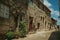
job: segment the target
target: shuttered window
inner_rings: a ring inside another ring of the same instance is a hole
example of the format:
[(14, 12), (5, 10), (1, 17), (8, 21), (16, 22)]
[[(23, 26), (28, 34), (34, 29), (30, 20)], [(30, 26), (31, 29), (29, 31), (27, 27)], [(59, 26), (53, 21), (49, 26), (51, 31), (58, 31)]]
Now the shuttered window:
[(9, 18), (9, 7), (5, 5), (0, 3), (0, 17)]

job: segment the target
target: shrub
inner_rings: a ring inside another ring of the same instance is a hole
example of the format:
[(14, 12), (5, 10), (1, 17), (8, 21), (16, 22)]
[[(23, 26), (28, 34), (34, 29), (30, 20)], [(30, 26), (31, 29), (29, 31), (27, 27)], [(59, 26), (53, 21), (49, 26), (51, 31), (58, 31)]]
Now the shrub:
[(14, 37), (14, 33), (11, 31), (10, 31), (6, 33), (7, 39), (10, 40)]
[(19, 29), (19, 33), (20, 37), (24, 37), (26, 34), (25, 26), (23, 22), (20, 22)]

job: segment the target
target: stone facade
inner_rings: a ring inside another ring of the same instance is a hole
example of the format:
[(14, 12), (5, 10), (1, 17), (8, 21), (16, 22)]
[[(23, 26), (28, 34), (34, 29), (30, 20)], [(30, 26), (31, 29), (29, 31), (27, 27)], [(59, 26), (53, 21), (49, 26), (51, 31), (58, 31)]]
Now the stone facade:
[(56, 25), (57, 21), (55, 19), (51, 18), (52, 22), (51, 25), (52, 23), (52, 29), (57, 29), (57, 23)]
[[(5, 5), (9, 7), (9, 18), (6, 19), (6, 18), (2, 17), (0, 18), (1, 20), (0, 24), (2, 24), (1, 26), (4, 26), (3, 28), (1, 27), (2, 28), (1, 31), (3, 33), (3, 31), (7, 32), (11, 28), (13, 31), (16, 29), (16, 27), (18, 27), (19, 25), (20, 20), (22, 20), (25, 21), (26, 26), (27, 25), (27, 22), (28, 20), (27, 20), (28, 18), (26, 17), (28, 15), (26, 13), (28, 6), (27, 2), (28, 2), (27, 0), (24, 1), (24, 0), (22, 1), (21, 0), (14, 1), (14, 0), (6, 0), (4, 1), (4, 0), (1, 0), (0, 3), (2, 3), (3, 5)], [(1, 22), (3, 22), (3, 24)], [(6, 22), (4, 23), (4, 22)], [(5, 27), (5, 26), (7, 26)], [(7, 27), (7, 29), (6, 28)], [(2, 31), (2, 30), (4, 30)], [(4, 29), (5, 28), (5, 29)]]
[[(11, 27), (14, 32), (16, 29), (17, 28), (19, 28), (19, 23), (20, 21), (24, 21), (26, 28), (26, 30), (27, 32), (36, 30), (40, 31), (41, 30), (49, 30), (51, 28), (52, 22), (51, 18), (50, 17), (50, 13), (51, 11), (41, 2), (39, 1), (41, 0), (21, 0), (23, 1), (19, 0), (15, 0), (17, 1), (11, 0), (5, 0), (7, 1), (1, 0), (1, 4), (2, 2), (3, 4), (8, 6), (9, 8), (9, 17), (7, 22), (7, 18), (5, 22), (7, 23), (4, 23), (8, 25), (8, 28), (6, 25), (7, 28), (7, 32)], [(5, 28), (5, 25), (3, 23), (4, 27)], [(4, 20), (3, 18), (2, 20)], [(2, 27), (1, 26), (1, 28), (2, 28)], [(2, 31), (2, 30), (1, 29), (1, 31)], [(6, 29), (5, 29), (5, 30), (6, 30)]]
[[(50, 11), (43, 3), (39, 2), (36, 0), (32, 2), (31, 0), (28, 6), (28, 15), (31, 17), (33, 17), (33, 25), (32, 26), (39, 30), (45, 30), (50, 28), (47, 28), (51, 26), (49, 26), (51, 23), (50, 12)], [(38, 3), (39, 3), (39, 4), (38, 5)], [(37, 5), (36, 6), (36, 4), (37, 4)], [(39, 5), (40, 5), (40, 6), (39, 7)], [(44, 9), (43, 10), (43, 8), (44, 8)], [(50, 23), (50, 24), (49, 24), (49, 23)]]

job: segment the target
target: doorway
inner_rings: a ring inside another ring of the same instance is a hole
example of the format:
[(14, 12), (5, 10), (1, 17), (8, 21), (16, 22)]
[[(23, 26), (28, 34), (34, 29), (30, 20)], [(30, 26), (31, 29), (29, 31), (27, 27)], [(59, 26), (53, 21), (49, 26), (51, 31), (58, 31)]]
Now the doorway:
[(40, 23), (37, 23), (37, 29), (39, 29), (40, 25)]
[(29, 23), (29, 31), (32, 31), (33, 29), (33, 17), (29, 17), (30, 22)]

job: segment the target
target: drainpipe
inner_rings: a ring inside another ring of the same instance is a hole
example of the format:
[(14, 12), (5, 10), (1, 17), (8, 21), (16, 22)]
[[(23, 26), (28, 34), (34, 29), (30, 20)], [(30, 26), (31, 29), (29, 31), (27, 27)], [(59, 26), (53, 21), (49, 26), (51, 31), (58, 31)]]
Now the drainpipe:
[(19, 27), (20, 15), (16, 15), (18, 16), (17, 22), (17, 26), (16, 31), (19, 32)]

